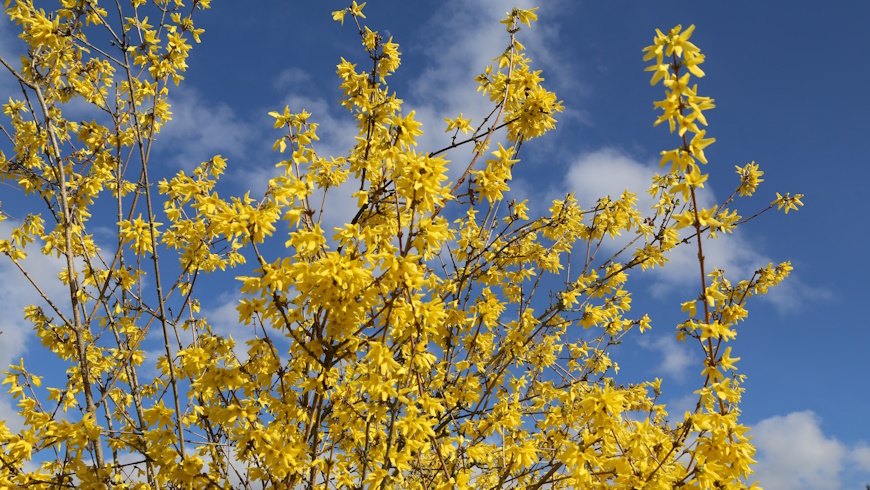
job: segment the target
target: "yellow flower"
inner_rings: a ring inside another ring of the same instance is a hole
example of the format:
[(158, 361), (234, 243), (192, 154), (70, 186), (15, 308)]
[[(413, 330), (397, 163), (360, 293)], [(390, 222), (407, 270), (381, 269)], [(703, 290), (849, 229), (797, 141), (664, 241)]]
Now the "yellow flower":
[(772, 202), (771, 205), (776, 205), (778, 210), (785, 209), (785, 214), (789, 214), (788, 213), (790, 209), (798, 210), (799, 207), (804, 205), (801, 200), (803, 198), (803, 194), (798, 194), (791, 196), (789, 192), (784, 196), (779, 193), (776, 193), (777, 199)]
[(445, 132), (449, 132), (452, 130), (462, 131), (465, 135), (466, 134), (473, 129), (471, 125), (471, 119), (469, 118), (467, 119), (462, 117), (462, 113), (460, 113), (458, 117), (455, 119), (444, 118), (445, 122), (447, 122), (448, 126)]

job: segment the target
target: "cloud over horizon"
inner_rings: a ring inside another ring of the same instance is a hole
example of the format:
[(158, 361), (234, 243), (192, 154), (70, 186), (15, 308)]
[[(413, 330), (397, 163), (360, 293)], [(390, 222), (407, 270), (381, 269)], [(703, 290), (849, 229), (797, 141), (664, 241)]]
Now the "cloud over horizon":
[(754, 425), (750, 431), (752, 442), (757, 448), (755, 475), (749, 481), (758, 481), (767, 490), (836, 490), (852, 488), (855, 483), (861, 485), (862, 479), (870, 481), (870, 449), (864, 441), (851, 446), (823, 433), (821, 417), (811, 411), (802, 411), (767, 418)]

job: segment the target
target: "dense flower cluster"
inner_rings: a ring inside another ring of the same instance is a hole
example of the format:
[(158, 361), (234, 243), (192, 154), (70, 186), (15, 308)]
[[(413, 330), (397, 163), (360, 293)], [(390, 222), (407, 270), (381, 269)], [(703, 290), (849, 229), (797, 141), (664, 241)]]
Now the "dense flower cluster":
[[(681, 145), (661, 154), (665, 174), (656, 176), (650, 191), (657, 201), (653, 210), (640, 211), (633, 193), (600, 199), (592, 209), (582, 209), (573, 193), (554, 201), (545, 216), (530, 219), (528, 203), (505, 199), (522, 143), (552, 130), (563, 104), (543, 84), (516, 35), (537, 20), (535, 10), (514, 9), (505, 17), (507, 47), (476, 80), (494, 110), (478, 127), (461, 115), (445, 120), (455, 146), (474, 148), (468, 162), (448, 162), (442, 152), (416, 149), (422, 126), (386, 83), (400, 65), (399, 45), (362, 25), (364, 2), (332, 13), (337, 22), (354, 21), (371, 66), (361, 67), (343, 58), (336, 68), (345, 107), (357, 121), (357, 144), (340, 158), (318, 154), (316, 115), (286, 109), (269, 113), (282, 133), (273, 146), (282, 159), (263, 196), (224, 197), (215, 190), (228, 162), (220, 156), (154, 184), (149, 177), (150, 148), (171, 116), (166, 94), (183, 79), (191, 40), (200, 41), (190, 13), (209, 7), (209, 0), (193, 0), (193, 10), (176, 0), (132, 0), (132, 9), (109, 13), (91, 0), (64, 0), (48, 14), (31, 0), (16, 0), (5, 12), (20, 27), (29, 51), (18, 69), (0, 57), (7, 71), (21, 82), (25, 94), (3, 105), (14, 152), (0, 155), (0, 178), (41, 199), (47, 212), (27, 215), (0, 244), (0, 250), (46, 300), (24, 311), (43, 346), (68, 365), (66, 384), (41, 389), (42, 378), (23, 362), (9, 367), (3, 380), (24, 418), (25, 429), (15, 434), (0, 421), (0, 487), (53, 488), (489, 488), (743, 488), (755, 453), (738, 418), (742, 379), (728, 343), (747, 314), (745, 302), (785, 279), (790, 264), (771, 265), (734, 284), (703, 261), (703, 238), (729, 232), (745, 221), (730, 207), (736, 197), (754, 194), (763, 174), (754, 162), (737, 169), (741, 183), (725, 204), (701, 208), (695, 192), (705, 184), (706, 112), (714, 105), (691, 84), (705, 58), (689, 39), (693, 29), (659, 32), (644, 56), (667, 95), (656, 106)], [(609, 352), (630, 332), (650, 329), (649, 315), (630, 316), (629, 271), (666, 266), (671, 250), (698, 246), (701, 286), (683, 308), (689, 317), (677, 329), (679, 339), (698, 344), (705, 354), (697, 407), (686, 414), (670, 414), (659, 400), (662, 380), (623, 386)], [(200, 312), (197, 283), (251, 261), (254, 266), (240, 276), (239, 322), (258, 333), (244, 348), (214, 332)], [(28, 272), (29, 244), (65, 264), (59, 278), (69, 295), (50, 298)], [(324, 230), (325, 196), (352, 183), (359, 212), (340, 228)], [(165, 346), (154, 377), (146, 377), (144, 339), (157, 335)], [(89, 104), (100, 116), (78, 124), (64, 117), (65, 103), (74, 98)], [(634, 249), (605, 259), (602, 241), (621, 235), (633, 236)], [(114, 222), (118, 244), (106, 250), (96, 246), (92, 231)], [(778, 195), (770, 207), (797, 209), (801, 195)], [(449, 164), (465, 170), (456, 182), (448, 182)], [(89, 39), (107, 39), (110, 45), (98, 49)], [(554, 284), (549, 298), (535, 293)]]

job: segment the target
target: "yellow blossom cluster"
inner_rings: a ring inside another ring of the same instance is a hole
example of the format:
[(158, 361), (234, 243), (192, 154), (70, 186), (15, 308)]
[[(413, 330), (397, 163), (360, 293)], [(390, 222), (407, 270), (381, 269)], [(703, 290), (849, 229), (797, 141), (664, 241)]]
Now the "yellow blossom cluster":
[[(668, 172), (653, 179), (654, 209), (639, 211), (634, 193), (603, 197), (586, 210), (572, 193), (553, 201), (543, 217), (530, 218), (529, 202), (508, 199), (522, 144), (553, 129), (563, 108), (517, 38), (537, 20), (536, 9), (514, 9), (505, 16), (506, 47), (476, 80), (494, 110), (478, 127), (462, 115), (444, 118), (453, 138), (447, 149), (418, 148), (423, 126), (386, 83), (402, 63), (398, 44), (362, 24), (364, 2), (331, 13), (334, 21), (355, 23), (365, 55), (358, 63), (342, 57), (336, 69), (343, 106), (356, 121), (356, 144), (340, 157), (318, 154), (316, 114), (290, 107), (268, 113), (280, 134), (272, 147), (279, 161), (263, 195), (222, 196), (218, 183), (231, 163), (219, 155), (155, 182), (150, 154), (158, 133), (172, 117), (167, 96), (183, 78), (191, 45), (203, 35), (191, 15), (210, 6), (209, 0), (132, 0), (111, 13), (89, 0), (61, 0), (51, 13), (27, 0), (4, 5), (29, 48), (18, 67), (0, 56), (3, 66), (25, 89), (3, 106), (13, 153), (0, 156), (0, 180), (21, 189), (45, 211), (28, 214), (0, 244), (0, 252), (45, 301), (24, 311), (42, 345), (68, 367), (58, 384), (38, 365), (19, 363), (6, 368), (3, 381), (24, 422), (17, 432), (0, 420), (0, 488), (407, 488), (414, 489), (529, 488), (743, 488), (755, 451), (738, 419), (743, 380), (728, 342), (747, 315), (746, 301), (782, 281), (792, 269), (788, 263), (759, 269), (751, 278), (732, 284), (721, 270), (705, 271), (702, 235), (729, 232), (746, 220), (724, 206), (756, 191), (763, 174), (754, 163), (738, 168), (739, 186), (723, 205), (701, 209), (695, 192), (705, 185), (706, 112), (714, 103), (690, 85), (690, 76), (701, 77), (704, 57), (679, 27), (657, 35), (645, 57), (667, 94), (656, 106), (683, 144), (661, 154)], [(661, 401), (662, 379), (621, 385), (611, 351), (629, 336), (652, 329), (651, 316), (631, 312), (630, 272), (667, 266), (669, 252), (697, 244), (702, 288), (682, 306), (689, 318), (677, 327), (677, 338), (698, 343), (705, 354), (695, 411), (672, 415)], [(203, 282), (217, 280), (229, 269), (239, 285), (238, 332), (220, 333), (202, 312)], [(54, 292), (30, 273), (30, 245), (63, 266)], [(357, 214), (341, 226), (329, 228), (327, 198), (351, 187)], [(72, 99), (85, 102), (95, 115), (90, 121), (72, 122), (63, 114)], [(779, 195), (769, 208), (798, 209), (801, 195)], [(467, 160), (449, 162), (446, 151), (464, 145), (472, 150)], [(631, 244), (612, 256), (603, 242), (625, 236)], [(116, 237), (99, 247), (93, 233), (108, 226)], [(160, 344), (157, 354), (145, 342)]]

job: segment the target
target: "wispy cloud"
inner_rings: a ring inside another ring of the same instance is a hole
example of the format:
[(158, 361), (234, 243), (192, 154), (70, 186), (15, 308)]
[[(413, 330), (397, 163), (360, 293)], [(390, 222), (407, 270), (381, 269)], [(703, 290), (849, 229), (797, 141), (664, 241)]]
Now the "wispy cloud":
[[(509, 45), (509, 38), (504, 25), (499, 23), (510, 7), (529, 8), (535, 6), (529, 1), (520, 1), (508, 5), (497, 0), (472, 1), (451, 0), (443, 3), (436, 15), (419, 29), (419, 37), (426, 46), (418, 51), (424, 55), (427, 68), (417, 75), (409, 85), (411, 89), (407, 97), (407, 107), (416, 109), (416, 119), (423, 123), (424, 134), (418, 141), (422, 150), (433, 151), (450, 145), (450, 135), (444, 133), (445, 126), (444, 118), (456, 118), (461, 112), (465, 118), (471, 117), (473, 126), (477, 127), (492, 110), (495, 104), (477, 91), (478, 85), (474, 78), (483, 72)], [(520, 37), (534, 59), (556, 42), (555, 34), (533, 24), (531, 28), (523, 27)], [(449, 176), (455, 180), (464, 170), (471, 156), (471, 148), (464, 147), (447, 153), (447, 157), (455, 162), (449, 168)], [(534, 67), (541, 68), (542, 63), (535, 63)]]
[(183, 85), (175, 88), (170, 92), (169, 100), (173, 114), (172, 119), (157, 137), (159, 149), (172, 149), (168, 161), (170, 168), (175, 169), (180, 168), (188, 170), (217, 154), (243, 160), (249, 150), (253, 135), (251, 122), (238, 115), (235, 110), (225, 103), (204, 100), (197, 90)]
[[(33, 325), (24, 319), (24, 309), (31, 304), (43, 305), (42, 299), (17, 268), (6, 256), (0, 260), (0, 293), (4, 313), (0, 319), (0, 367), (3, 371), (11, 364), (16, 364), (29, 353), (33, 345)], [(56, 277), (64, 266), (59, 259), (42, 255), (36, 247), (32, 246), (27, 249), (29, 257), (19, 262), (22, 266), (45, 293), (56, 301), (59, 307), (63, 306), (62, 298), (70, 292)], [(5, 421), (7, 427), (15, 432), (23, 428), (23, 420), (17, 413), (18, 409), (10, 403), (11, 399), (3, 396), (0, 400), (0, 420)], [(0, 237), (7, 238), (20, 223), (10, 219), (0, 223)], [(34, 368), (34, 357), (24, 366)], [(36, 371), (38, 375), (50, 374)], [(47, 310), (47, 315), (52, 316)]]
[(677, 341), (672, 334), (652, 338), (648, 335), (637, 337), (639, 343), (643, 348), (654, 351), (661, 356), (661, 360), (654, 370), (655, 374), (659, 375), (663, 375), (671, 379), (682, 381), (686, 379), (688, 375), (697, 370), (700, 364), (696, 356), (692, 353), (693, 351), (686, 345)]
[[(14, 363), (28, 351), (33, 325), (24, 320), (24, 308), (32, 304), (42, 305), (42, 299), (14, 264), (5, 257), (0, 262), (0, 277), (4, 278), (0, 283), (0, 298), (3, 298), (3, 308), (5, 312), (0, 322), (0, 364), (4, 367)], [(35, 246), (27, 247), (28, 257), (20, 262), (22, 266), (50, 299), (61, 300), (70, 292), (56, 277), (63, 267), (60, 260), (42, 255)], [(19, 223), (9, 219), (0, 223), (0, 237), (7, 238)], [(62, 301), (57, 306), (62, 307)]]
[[(410, 75), (409, 90), (398, 95), (406, 101), (402, 112), (416, 111), (415, 119), (421, 123), (424, 134), (417, 141), (419, 151), (433, 151), (450, 145), (450, 135), (444, 133), (445, 117), (453, 118), (462, 113), (464, 117), (471, 117), (475, 126), (493, 109), (493, 103), (479, 93), (474, 78), (508, 47), (509, 39), (504, 25), (499, 23), (511, 6), (492, 0), (470, 2), (451, 0), (441, 4), (438, 13), (419, 26), (417, 40), (397, 38), (405, 57), (414, 56), (427, 68)], [(323, 92), (322, 87), (316, 86), (308, 73), (296, 67), (289, 67), (272, 79), (273, 88), (288, 93), (280, 105), (288, 104), (294, 113), (304, 108), (312, 114), (311, 121), (320, 123), (316, 148), (320, 155), (342, 155), (355, 144), (353, 137), (357, 132), (356, 123)], [(352, 185), (330, 190), (326, 201), (325, 228), (329, 230), (349, 220), (356, 211), (356, 200), (349, 197), (357, 189)], [(546, 47), (558, 41), (555, 33), (533, 25), (531, 29), (524, 27), (521, 36), (528, 49), (546, 57)], [(455, 162), (448, 167), (449, 178), (456, 181), (471, 157), (471, 146), (449, 152), (446, 156)], [(248, 180), (264, 182), (273, 172), (265, 167), (247, 171)], [(531, 8), (532, 2), (520, 1), (518, 7)], [(519, 191), (525, 183), (518, 180), (515, 185)]]
[(279, 72), (272, 82), (272, 86), (275, 91), (285, 91), (300, 92), (303, 90), (309, 91), (315, 87), (311, 75), (306, 71), (297, 67), (288, 67)]
[(754, 425), (750, 432), (753, 437), (752, 441), (758, 450), (755, 480), (769, 490), (834, 490), (854, 488), (854, 484), (862, 484), (859, 478), (870, 479), (870, 449), (864, 442), (851, 446), (826, 435), (822, 430), (820, 417), (810, 410), (767, 418)]
[[(329, 102), (322, 96), (306, 90), (303, 87), (300, 92), (292, 92), (283, 99), (281, 105), (289, 105), (291, 112), (299, 112), (303, 109), (312, 114), (310, 122), (318, 124), (317, 134), (319, 141), (314, 141), (313, 148), (321, 158), (336, 158), (347, 155), (349, 151), (356, 143), (355, 137), (358, 132), (355, 122), (350, 114), (335, 104)], [(351, 196), (358, 189), (359, 183), (349, 180), (336, 188), (328, 188), (325, 198), (322, 189), (315, 189), (310, 198), (311, 205), (317, 210), (323, 207), (322, 225), (327, 237), (331, 237), (332, 229), (350, 221), (357, 211), (357, 200)], [(251, 173), (250, 177), (264, 184), (279, 171), (273, 168), (264, 169)], [(288, 154), (282, 155), (275, 154), (276, 160), (290, 158)], [(287, 78), (286, 69), (279, 78)], [(256, 182), (249, 180), (250, 186), (257, 186)], [(275, 138), (279, 137), (280, 133), (275, 132)], [(321, 215), (317, 214), (315, 220)]]
[[(587, 209), (591, 208), (598, 199), (605, 196), (616, 198), (626, 190), (635, 193), (638, 200), (638, 208), (643, 214), (655, 203), (647, 191), (656, 173), (662, 173), (657, 162), (641, 162), (620, 150), (612, 148), (603, 148), (596, 151), (581, 155), (569, 166), (563, 182), (551, 190), (549, 198), (562, 196), (567, 192), (575, 192), (577, 200)], [(763, 251), (738, 229), (732, 234), (720, 234), (719, 239), (704, 239), (704, 254), (708, 273), (715, 267), (724, 270), (728, 278), (734, 280), (748, 279), (754, 271), (771, 263), (780, 263)], [(689, 246), (681, 246), (669, 253), (670, 264), (663, 268), (656, 268), (650, 272), (655, 279), (651, 292), (655, 297), (662, 297), (677, 289), (693, 284), (698, 280), (697, 249)], [(783, 311), (798, 305), (823, 300), (830, 295), (825, 291), (801, 282), (798, 272), (764, 298)], [(715, 190), (709, 184), (698, 192), (699, 206), (708, 207), (717, 203)], [(604, 244), (611, 253), (621, 249), (628, 241), (628, 236), (612, 241), (605, 240)]]
[(671, 422), (683, 422), (685, 412), (693, 412), (697, 405), (699, 399), (698, 395), (692, 394), (688, 394), (670, 399), (666, 404), (666, 406), (669, 416)]
[[(249, 347), (245, 342), (257, 338), (263, 338), (263, 332), (260, 326), (256, 325), (253, 321), (248, 326), (239, 321), (239, 314), (237, 307), (243, 295), (236, 291), (229, 290), (216, 296), (211, 300), (203, 305), (202, 313), (211, 328), (212, 333), (227, 338), (231, 336), (236, 343), (234, 350), (236, 357), (243, 362), (248, 358), (248, 351)], [(279, 333), (267, 325), (266, 331), (279, 350), (285, 352), (289, 345), (284, 335)]]
[(865, 472), (870, 472), (870, 446), (862, 442), (854, 447), (850, 453), (850, 461)]
[(24, 426), (24, 419), (18, 414), (18, 410), (9, 403), (9, 398), (0, 399), (0, 420), (5, 426), (8, 429), (13, 433), (20, 433)]
[(258, 328), (252, 324), (247, 326), (239, 322), (239, 314), (236, 307), (239, 303), (240, 296), (238, 292), (226, 292), (217, 296), (214, 301), (204, 307), (203, 314), (211, 328), (213, 334), (226, 338), (232, 337), (235, 342), (234, 352), (239, 360), (246, 360), (248, 347), (246, 342), (257, 337), (254, 329)]

